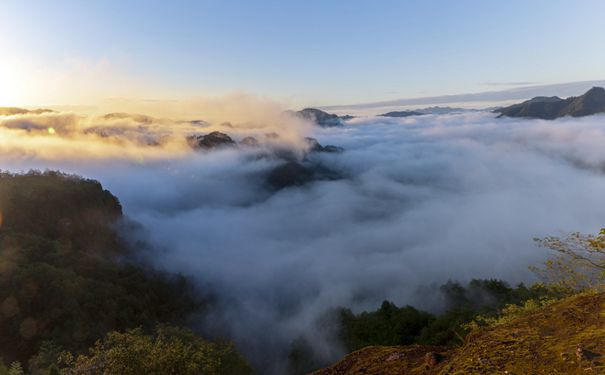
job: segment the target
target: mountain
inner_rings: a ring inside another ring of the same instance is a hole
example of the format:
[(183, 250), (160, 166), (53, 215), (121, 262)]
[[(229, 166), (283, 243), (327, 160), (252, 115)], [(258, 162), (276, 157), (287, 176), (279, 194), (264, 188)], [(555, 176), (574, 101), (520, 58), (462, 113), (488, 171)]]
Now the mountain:
[[(51, 341), (54, 346), (81, 353), (110, 331), (142, 327), (154, 327), (159, 323), (184, 323), (187, 317), (200, 306), (193, 294), (189, 282), (184, 278), (154, 270), (142, 262), (144, 247), (126, 242), (120, 233), (134, 230), (134, 224), (127, 223), (119, 200), (96, 181), (51, 171), (39, 172), (32, 171), (26, 174), (0, 173), (0, 296), (1, 305), (0, 334), (0, 371), (2, 375), (2, 359), (10, 362), (18, 360), (24, 363)], [(31, 372), (46, 375), (47, 371)]]
[(474, 109), (458, 108), (450, 107), (446, 107), (434, 106), (418, 109), (412, 110), (396, 111), (385, 113), (378, 116), (387, 117), (404, 117), (424, 115), (430, 114), (435, 115), (441, 115), (454, 113), (471, 112), (476, 112), (480, 110)]
[(309, 120), (322, 127), (334, 127), (343, 125), (342, 120), (339, 116), (335, 114), (331, 114), (315, 108), (306, 108), (302, 110), (295, 113), (297, 116), (307, 120)]
[(583, 95), (574, 99), (567, 108), (568, 114), (575, 117), (585, 116), (605, 112), (605, 89), (601, 87), (593, 87)]
[(330, 145), (322, 146), (317, 140), (317, 139), (309, 137), (305, 137), (305, 140), (309, 146), (309, 152), (320, 152), (337, 153), (342, 152), (345, 150), (341, 147)]
[(367, 375), (414, 374), (432, 375), (445, 374), (571, 374), (601, 373), (605, 360), (605, 317), (602, 312), (605, 311), (605, 293), (577, 295), (542, 307), (530, 307), (506, 317), (491, 325), (477, 329), (467, 337), (461, 347), (453, 348), (419, 345), (401, 346), (370, 346), (349, 354), (332, 366), (316, 371), (314, 375), (350, 375), (363, 373)]
[(390, 112), (378, 115), (378, 116), (385, 117), (405, 117), (423, 115), (423, 113), (415, 111), (392, 111), (394, 112)]
[(536, 97), (521, 103), (495, 110), (494, 113), (500, 113), (500, 117), (512, 117), (535, 118), (550, 120), (566, 116), (579, 117), (601, 113), (605, 113), (605, 90), (601, 87), (593, 87), (583, 95), (576, 97), (570, 97), (566, 99), (562, 99), (556, 96), (550, 97)]
[[(231, 147), (242, 147), (250, 149), (258, 148), (257, 157), (270, 159), (278, 162), (277, 165), (263, 172), (265, 185), (273, 191), (295, 186), (301, 186), (314, 181), (329, 180), (335, 180), (343, 177), (339, 173), (325, 166), (314, 156), (318, 154), (333, 153), (342, 153), (344, 149), (334, 145), (321, 145), (315, 138), (305, 137), (304, 140), (308, 147), (301, 157), (295, 150), (267, 144), (261, 148), (262, 142), (248, 135), (239, 142), (234, 141), (229, 135), (218, 131), (207, 134), (195, 134), (187, 137), (187, 142), (192, 149), (198, 151), (211, 151)], [(267, 138), (275, 138), (280, 136), (274, 134), (266, 134)]]
[(194, 149), (211, 149), (219, 147), (232, 146), (236, 145), (235, 141), (228, 135), (219, 131), (215, 131), (205, 135), (192, 135), (187, 137), (187, 141), (190, 146)]
[(128, 119), (136, 122), (145, 124), (149, 124), (154, 123), (155, 119), (149, 116), (141, 114), (120, 113), (116, 112), (117, 113), (111, 113), (105, 114), (102, 118), (109, 121), (116, 120), (123, 120)]
[(414, 110), (422, 114), (428, 114), (441, 115), (455, 113), (472, 112), (476, 112), (480, 110), (474, 109), (463, 108), (453, 107), (446, 107), (435, 106), (419, 109)]
[(307, 154), (300, 160), (286, 152), (276, 153), (273, 156), (282, 160), (282, 163), (271, 169), (266, 177), (266, 181), (271, 188), (277, 190), (289, 187), (297, 186), (301, 186), (314, 181), (336, 180), (342, 178), (339, 172), (332, 170), (310, 156), (316, 153), (339, 153), (345, 151), (341, 147), (330, 145), (322, 146), (315, 138), (306, 137), (305, 140), (309, 146)]
[(49, 109), (41, 109), (29, 110), (21, 108), (15, 107), (0, 107), (0, 116), (7, 116), (25, 114), (40, 114), (50, 112), (54, 112), (53, 110)]

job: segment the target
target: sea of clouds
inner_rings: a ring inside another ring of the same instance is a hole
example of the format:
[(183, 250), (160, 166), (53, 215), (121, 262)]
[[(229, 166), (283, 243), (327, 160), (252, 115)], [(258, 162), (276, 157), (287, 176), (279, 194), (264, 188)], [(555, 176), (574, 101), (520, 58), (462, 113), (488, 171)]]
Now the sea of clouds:
[[(343, 353), (331, 333), (317, 327), (316, 321), (329, 307), (346, 306), (358, 311), (377, 308), (383, 299), (436, 311), (441, 307), (438, 293), (427, 293), (427, 287), (451, 280), (467, 281), (472, 278), (499, 278), (514, 283), (534, 280), (528, 266), (540, 262), (548, 254), (534, 245), (532, 238), (572, 231), (595, 233), (605, 222), (605, 115), (551, 121), (498, 118), (490, 112), (474, 112), (401, 118), (363, 117), (348, 121), (344, 127), (323, 129), (276, 116), (269, 129), (253, 125), (269, 118), (265, 116), (251, 122), (239, 120), (220, 129), (238, 136), (270, 132), (284, 133), (291, 147), (300, 147), (295, 137), (313, 136), (323, 143), (344, 147), (343, 153), (309, 155), (344, 177), (278, 190), (268, 189), (262, 175), (279, 161), (256, 157), (256, 150), (239, 148), (200, 152), (187, 148), (184, 133), (205, 133), (211, 128), (160, 120), (158, 125), (112, 122), (112, 126), (127, 130), (116, 137), (81, 131), (84, 127), (105, 126), (102, 119), (79, 119), (73, 114), (49, 114), (0, 118), (0, 170), (24, 171), (32, 168), (61, 170), (96, 179), (119, 198), (128, 217), (141, 225), (127, 236), (150, 243), (146, 256), (159, 268), (184, 273), (197, 282), (201, 290), (213, 294), (213, 305), (196, 323), (209, 334), (228, 335), (254, 363), (265, 371), (282, 372), (291, 341), (299, 337), (307, 338), (320, 358), (331, 361)], [(153, 145), (139, 140), (149, 134), (170, 139)]]

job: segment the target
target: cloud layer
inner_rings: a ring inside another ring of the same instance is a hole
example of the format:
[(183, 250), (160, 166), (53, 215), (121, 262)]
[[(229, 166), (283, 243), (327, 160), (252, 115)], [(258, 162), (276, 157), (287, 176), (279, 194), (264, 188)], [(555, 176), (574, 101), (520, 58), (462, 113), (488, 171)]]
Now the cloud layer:
[[(345, 153), (311, 155), (346, 178), (270, 192), (262, 182), (262, 174), (275, 164), (273, 160), (257, 157), (257, 151), (230, 149), (201, 153), (174, 146), (148, 146), (131, 139), (114, 142), (76, 130), (74, 115), (58, 114), (33, 120), (29, 130), (3, 120), (0, 135), (10, 134), (14, 143), (1, 143), (2, 169), (56, 168), (98, 179), (120, 199), (127, 215), (141, 224), (141, 232), (129, 234), (152, 244), (149, 256), (159, 267), (188, 274), (216, 296), (216, 305), (199, 323), (209, 332), (230, 335), (258, 366), (279, 372), (291, 341), (300, 336), (311, 338), (317, 353), (331, 359), (341, 354), (331, 337), (315, 328), (315, 320), (331, 306), (350, 306), (357, 310), (375, 308), (385, 299), (430, 309), (439, 309), (437, 298), (419, 295), (419, 288), (453, 279), (502, 278), (514, 283), (533, 279), (526, 267), (544, 258), (545, 254), (533, 246), (532, 238), (567, 231), (593, 232), (605, 224), (605, 116), (552, 121), (497, 119), (490, 113), (481, 112), (438, 116), (430, 115), (400, 119), (367, 117), (352, 120), (343, 128), (317, 129), (275, 120), (274, 128), (287, 127), (283, 134), (313, 135), (322, 143), (343, 146)], [(77, 160), (70, 153), (46, 154), (37, 139), (50, 139), (44, 130), (52, 119), (62, 149), (97, 147), (92, 154), (85, 150)], [(250, 123), (239, 117), (229, 131), (249, 134)], [(163, 127), (151, 124), (152, 134), (165, 131), (173, 138), (177, 124)], [(114, 153), (125, 148), (137, 151), (116, 157)], [(161, 157), (151, 157), (160, 150)], [(128, 130), (141, 124), (130, 124)]]
[(501, 86), (508, 85), (517, 87), (507, 89), (474, 93), (446, 95), (439, 96), (398, 99), (374, 102), (339, 105), (323, 106), (324, 110), (356, 114), (381, 113), (404, 107), (445, 105), (464, 108), (473, 107), (483, 108), (491, 106), (506, 105), (529, 99), (536, 96), (560, 96), (564, 97), (581, 95), (593, 86), (605, 86), (605, 80), (595, 80), (593, 81), (583, 81), (555, 84), (540, 85), (530, 82), (487, 82), (486, 85), (495, 86)]

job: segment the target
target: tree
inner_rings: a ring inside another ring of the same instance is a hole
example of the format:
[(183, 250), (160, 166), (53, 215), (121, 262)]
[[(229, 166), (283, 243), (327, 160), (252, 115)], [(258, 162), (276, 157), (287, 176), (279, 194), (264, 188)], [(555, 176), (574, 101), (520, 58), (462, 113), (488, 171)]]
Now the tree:
[(103, 340), (98, 342), (89, 350), (89, 354), (75, 357), (70, 353), (65, 353), (61, 356), (60, 361), (64, 368), (62, 373), (72, 375), (82, 374), (125, 375), (152, 374), (176, 374), (189, 375), (202, 374), (209, 375), (250, 374), (252, 370), (242, 357), (236, 351), (232, 344), (221, 344), (208, 342), (185, 329), (167, 326), (159, 326), (153, 334), (145, 334), (142, 329), (133, 329), (124, 333), (116, 332), (110, 332)]
[(16, 361), (12, 363), (11, 364), (8, 370), (8, 375), (24, 375), (24, 372), (20, 362)]
[(549, 249), (555, 252), (555, 257), (546, 261), (543, 268), (534, 267), (530, 268), (541, 276), (547, 282), (563, 288), (572, 290), (599, 289), (605, 285), (605, 228), (602, 228), (598, 235), (588, 235), (575, 232), (563, 237), (552, 236), (535, 239), (538, 246)]
[(53, 369), (56, 373), (58, 370), (55, 365), (59, 357), (63, 350), (62, 347), (57, 345), (51, 341), (43, 341), (37, 354), (29, 359), (29, 372), (33, 375), (44, 375), (51, 374)]
[[(121, 237), (117, 226), (128, 225), (121, 221), (122, 211), (119, 201), (98, 182), (56, 172), (30, 172), (24, 175), (0, 172), (0, 210), (3, 220), (0, 230), (0, 306), (3, 312), (0, 321), (0, 354), (6, 362), (21, 361), (33, 375), (46, 371), (56, 350), (42, 343), (51, 342), (64, 350), (81, 353), (110, 331), (123, 331), (140, 326), (151, 331), (158, 323), (185, 324), (190, 313), (198, 309), (202, 303), (190, 282), (185, 277), (156, 270), (141, 260), (144, 256), (145, 247), (132, 245)], [(35, 354), (33, 362), (28, 361)]]

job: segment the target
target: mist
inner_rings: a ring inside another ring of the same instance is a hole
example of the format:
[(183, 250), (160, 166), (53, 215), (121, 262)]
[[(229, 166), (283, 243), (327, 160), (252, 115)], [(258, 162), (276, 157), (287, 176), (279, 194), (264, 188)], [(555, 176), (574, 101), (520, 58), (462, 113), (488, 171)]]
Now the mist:
[[(15, 117), (0, 123), (1, 170), (56, 169), (96, 179), (120, 199), (127, 216), (141, 226), (124, 234), (132, 240), (148, 243), (147, 256), (158, 268), (187, 275), (214, 297), (213, 305), (195, 321), (199, 328), (211, 335), (231, 337), (255, 366), (276, 374), (282, 372), (291, 342), (298, 337), (307, 338), (320, 358), (333, 360), (343, 353), (334, 337), (316, 327), (316, 320), (331, 307), (346, 306), (356, 311), (375, 308), (385, 299), (434, 311), (440, 308), (438, 296), (419, 293), (422, 288), (452, 279), (464, 281), (474, 278), (501, 278), (513, 284), (535, 280), (527, 267), (544, 260), (548, 253), (535, 247), (532, 238), (572, 231), (595, 232), (605, 224), (605, 116), (560, 119), (555, 121), (500, 119), (487, 112), (401, 118), (362, 117), (348, 121), (344, 127), (321, 129), (296, 120), (288, 120), (272, 105), (249, 122), (239, 113), (228, 127), (220, 124), (231, 116), (218, 116), (206, 127), (165, 120), (146, 125), (119, 120), (119, 128), (133, 130), (118, 132), (116, 137), (99, 136), (81, 129), (107, 124), (105, 120), (66, 114)], [(257, 157), (259, 150), (234, 148), (199, 153), (187, 148), (182, 135), (220, 129), (237, 136), (267, 133), (266, 123), (280, 133), (289, 147), (301, 147), (298, 138), (312, 135), (322, 143), (342, 146), (344, 153), (308, 155), (341, 174), (341, 179), (315, 181), (299, 187), (271, 190), (263, 182), (263, 174), (279, 161)], [(152, 145), (140, 141), (140, 135), (157, 137), (160, 133), (169, 140)], [(51, 137), (46, 130), (51, 125), (56, 133)]]

